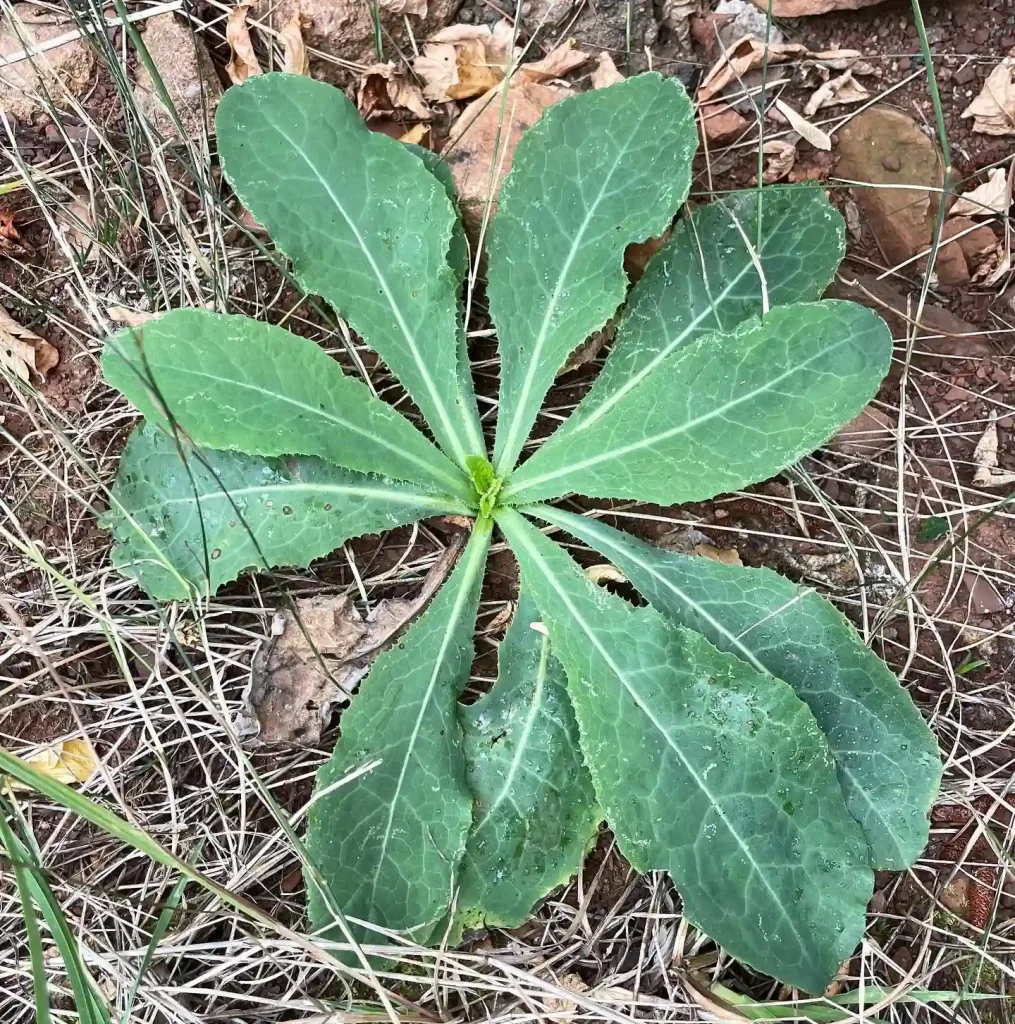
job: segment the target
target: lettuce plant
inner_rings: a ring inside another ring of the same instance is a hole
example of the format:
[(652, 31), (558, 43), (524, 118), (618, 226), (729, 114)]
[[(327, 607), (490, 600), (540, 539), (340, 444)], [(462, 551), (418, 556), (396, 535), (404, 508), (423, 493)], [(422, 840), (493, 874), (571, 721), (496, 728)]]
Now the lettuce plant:
[[(473, 517), (470, 542), (443, 588), (395, 646), (380, 655), (341, 721), (341, 739), (320, 774), (306, 839), (313, 868), (308, 917), (324, 935), (379, 941), (372, 924), (424, 945), (459, 940), (469, 928), (520, 925), (540, 898), (572, 876), (604, 818), (635, 869), (669, 871), (689, 919), (734, 956), (804, 991), (820, 992), (860, 939), (875, 869), (904, 869), (922, 850), (941, 769), (936, 744), (906, 692), (832, 604), (776, 574), (666, 552), (553, 503), (571, 494), (672, 504), (703, 500), (769, 478), (818, 446), (871, 400), (889, 366), (892, 339), (880, 318), (860, 305), (819, 299), (843, 255), (843, 223), (820, 189), (796, 186), (727, 194), (678, 216), (669, 239), (630, 294), (621, 258), (628, 243), (663, 234), (687, 198), (697, 137), (691, 104), (679, 83), (651, 74), (556, 104), (521, 141), (501, 193), (488, 244), (488, 304), (501, 352), (495, 442), (489, 454), (468, 366), (461, 300), (468, 255), (447, 170), (434, 158), (367, 130), (341, 92), (306, 78), (267, 74), (227, 91), (217, 116), (219, 154), (234, 191), (288, 257), (300, 285), (330, 302), (399, 380), (430, 430), (426, 434), (311, 341), (244, 317), (181, 309), (110, 339), (103, 372), (145, 415), (123, 454), (110, 517), (116, 565), (159, 599), (200, 599), (248, 569), (307, 564), (352, 538), (443, 513)], [(499, 653), (498, 682), (477, 704), (458, 703), (473, 660), (472, 637), (491, 534), (497, 526), (521, 565), (521, 599)], [(610, 355), (588, 395), (543, 443), (526, 443), (547, 392), (570, 353), (623, 306)], [(619, 567), (646, 603), (639, 607), (596, 586), (540, 523), (589, 545)]]

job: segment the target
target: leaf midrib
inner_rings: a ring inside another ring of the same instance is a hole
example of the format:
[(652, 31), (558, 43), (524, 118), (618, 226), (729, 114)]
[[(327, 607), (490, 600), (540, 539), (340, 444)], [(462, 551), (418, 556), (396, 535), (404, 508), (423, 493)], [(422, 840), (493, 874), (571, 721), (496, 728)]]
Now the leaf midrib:
[[(506, 495), (515, 500), (525, 492), (560, 477), (587, 470), (604, 461), (612, 461), (680, 435), (720, 416), (744, 403), (753, 399), (805, 369), (819, 359), (824, 358), (846, 343), (848, 339), (842, 339), (790, 368), (756, 388), (688, 421), (617, 449), (610, 449), (588, 458), (534, 477), (523, 478), (519, 486), (512, 488), (508, 483)], [(552, 444), (552, 436), (547, 445)]]
[[(303, 402), (285, 393), (278, 392), (234, 378), (226, 378), (201, 370), (177, 364), (162, 364), (152, 363), (153, 368), (164, 368), (173, 373), (205, 379), (232, 387), (253, 392), (334, 423), (387, 449), (451, 484), (453, 490), (460, 491), (464, 486), (464, 477), (457, 479), (441, 467), (401, 448), (384, 438), (370, 433), (357, 425), (323, 409)], [(290, 453), (315, 456), (314, 452)], [(446, 459), (435, 447), (435, 454)], [(395, 415), (401, 415), (392, 409)], [(427, 441), (421, 433), (421, 439)]]
[(549, 332), (550, 323), (558, 305), (566, 280), (585, 234), (622, 159), (626, 154), (643, 121), (644, 116), (636, 121), (628, 138), (619, 152), (593, 203), (588, 209), (585, 217), (573, 240), (544, 316), (527, 369), (519, 399), (515, 403), (515, 412), (505, 440), (504, 448), (497, 464), (497, 476), (505, 477), (513, 467), (524, 441), (519, 440), (523, 419), (534, 379)]
[(198, 494), (193, 493), (185, 497), (171, 498), (159, 501), (159, 507), (190, 504), (211, 499), (228, 499), (235, 496), (289, 494), (294, 491), (325, 495), (340, 495), (352, 497), (361, 497), (374, 500), (420, 504), (442, 509), (453, 507), (463, 514), (470, 514), (471, 510), (462, 503), (453, 499), (412, 491), (331, 484), (296, 483), (249, 486), (225, 491), (218, 488)]
[[(634, 548), (622, 547), (609, 536), (605, 536), (595, 529), (597, 524), (586, 517), (575, 517), (583, 520), (583, 525), (588, 534), (597, 538), (597, 546), (601, 545), (622, 553), (625, 558), (629, 558), (703, 618), (735, 647), (738, 654), (754, 668), (765, 675), (778, 679), (740, 639), (746, 632), (736, 636), (682, 589), (639, 558)], [(840, 756), (851, 751), (830, 748), (834, 759), (838, 767), (850, 778), (855, 792), (862, 796), (865, 802), (883, 825), (887, 834), (891, 836), (899, 859), (905, 859), (906, 853), (889, 821), (879, 809), (874, 799), (858, 780), (855, 774)], [(570, 532), (571, 518), (567, 513), (557, 514), (558, 510), (546, 505), (532, 506), (529, 511), (545, 520)], [(777, 612), (783, 611), (787, 605), (783, 605)], [(761, 623), (753, 623), (751, 630)], [(862, 703), (854, 699), (853, 703)]]
[[(661, 736), (683, 765), (691, 778), (708, 800), (715, 812), (748, 860), (795, 937), (801, 949), (805, 949), (806, 945), (795, 923), (754, 857), (751, 850), (732, 823), (703, 778), (694, 769), (684, 754), (638, 693), (619, 666), (600, 642), (595, 632), (584, 619), (541, 556), (525, 536), (523, 530), (515, 529), (514, 539), (521, 542), (540, 566), (545, 577), (564, 603), (573, 620), (581, 629), (613, 672), (631, 698)], [(519, 514), (513, 510), (505, 510), (504, 517), (510, 520), (516, 518), (525, 525)]]
[[(673, 339), (668, 339), (657, 355), (613, 392), (605, 398), (586, 416), (577, 421), (572, 429), (575, 434), (586, 429), (598, 420), (644, 379), (662, 362), (710, 315), (715, 315), (716, 307), (724, 302), (750, 271), (757, 268), (752, 261), (748, 261), (738, 274), (716, 298), (711, 300), (709, 306), (693, 319)], [(784, 214), (777, 219), (776, 227), (773, 232), (778, 230), (787, 218)], [(759, 261), (764, 252), (764, 246), (758, 255)], [(717, 330), (721, 332), (722, 328), (718, 325)]]
[(410, 329), (396, 301), (386, 278), (356, 224), (306, 151), (276, 121), (275, 128), (312, 172), (329, 196), (355, 237), (380, 286), (412, 355), (416, 367), (422, 378), (444, 428), (454, 448), (459, 464), (463, 465), (467, 454), (454, 423), (451, 419), (420, 352), (415, 334)]
[(478, 520), (465, 555), (466, 561), (460, 578), (461, 582), (442, 636), (441, 643), (428, 684), (403, 756), (395, 791), (390, 801), (389, 812), (371, 886), (370, 907), (376, 906), (376, 894), (381, 871), (384, 866), (387, 846), (392, 835), (394, 818), (410, 763), (420, 734), (425, 713), (428, 709), (454, 632), (458, 628), (464, 607), (468, 600), (477, 571), (481, 573), (490, 537), (490, 528)]

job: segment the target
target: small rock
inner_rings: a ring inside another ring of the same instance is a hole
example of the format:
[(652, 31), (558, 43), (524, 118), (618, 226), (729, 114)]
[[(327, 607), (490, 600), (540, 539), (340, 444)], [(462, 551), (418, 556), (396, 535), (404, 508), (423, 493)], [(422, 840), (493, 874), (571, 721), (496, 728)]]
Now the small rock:
[[(934, 275), (939, 285), (946, 287), (958, 287), (969, 283), (971, 275), (968, 263), (962, 247), (957, 241), (950, 241), (941, 243), (937, 252), (933, 269)], [(918, 266), (921, 274), (927, 273), (928, 257), (920, 259)]]
[(523, 15), (526, 26), (533, 33), (541, 26), (543, 32), (549, 34), (566, 19), (572, 14), (575, 6), (575, 0), (533, 0), (523, 8)]
[(993, 249), (997, 243), (997, 237), (987, 224), (977, 224), (967, 217), (952, 217), (944, 225), (942, 231), (942, 239), (955, 238), (955, 242), (961, 249), (971, 265), (975, 265), (982, 257), (984, 253)]
[[(150, 19), (145, 28), (143, 39), (187, 136), (200, 137), (211, 130), (214, 112), (222, 95), (222, 88), (203, 40), (193, 35), (188, 27), (177, 20), (171, 12)], [(175, 121), (160, 97), (148, 68), (141, 64), (138, 69), (134, 95), (139, 108), (155, 125), (162, 134), (168, 137), (179, 137), (180, 133)]]
[(831, 450), (851, 457), (870, 458), (894, 444), (896, 425), (891, 416), (882, 410), (870, 405), (855, 418), (845, 425), (827, 446)]
[[(816, 15), (834, 11), (859, 9), (881, 2), (881, 0), (771, 0), (771, 12), (773, 17), (781, 17), (790, 18)], [(769, 0), (752, 0), (758, 7), (767, 12), (769, 8)]]
[(967, 85), (974, 81), (977, 77), (975, 68), (973, 64), (969, 63), (955, 73), (954, 80), (958, 85)]
[(772, 44), (782, 43), (785, 37), (782, 31), (774, 23), (768, 30), (767, 23), (767, 14), (748, 0), (721, 0), (715, 9), (715, 13), (728, 19), (718, 30), (718, 37), (728, 49), (741, 38), (749, 36), (764, 41), (766, 37), (766, 32), (770, 32), (769, 39)]
[[(45, 92), (58, 106), (65, 98), (65, 90), (75, 96), (82, 95), (90, 80), (95, 66), (95, 53), (85, 40), (77, 39), (2, 68), (0, 79), (0, 108), (15, 120), (26, 122), (45, 114), (46, 106), (39, 94)], [(72, 19), (39, 21), (39, 11), (34, 4), (18, 3), (9, 13), (5, 12), (5, 23), (0, 32), (0, 53), (5, 57), (32, 45), (46, 42), (64, 34), (76, 27)], [(11, 25), (11, 19), (17, 19), (20, 35)]]
[[(300, 16), (307, 25), (304, 36), (307, 47), (319, 50), (332, 57), (368, 65), (377, 61), (372, 5), (358, 0), (254, 0), (247, 24), (259, 21), (276, 30), (296, 16)], [(438, 29), (453, 21), (461, 0), (429, 0), (426, 16), (421, 19), (388, 11), (382, 6), (377, 7), (386, 53), (391, 49), (389, 42), (405, 46), (407, 53), (412, 51), (405, 25), (407, 16), (417, 45)], [(341, 86), (350, 83), (354, 77), (348, 70), (330, 61), (316, 61), (311, 55), (311, 69), (315, 76)]]
[(915, 121), (900, 111), (884, 105), (878, 105), (862, 112), (840, 131), (838, 176), (859, 182), (896, 186), (891, 188), (855, 188), (852, 196), (891, 265), (902, 263), (929, 246), (937, 216), (938, 194), (932, 190), (942, 188), (944, 172), (943, 160), (934, 142), (926, 136)]
[(742, 136), (749, 127), (749, 121), (735, 110), (726, 105), (714, 104), (702, 111), (700, 129), (704, 131), (705, 138), (711, 146), (722, 146), (734, 142)]

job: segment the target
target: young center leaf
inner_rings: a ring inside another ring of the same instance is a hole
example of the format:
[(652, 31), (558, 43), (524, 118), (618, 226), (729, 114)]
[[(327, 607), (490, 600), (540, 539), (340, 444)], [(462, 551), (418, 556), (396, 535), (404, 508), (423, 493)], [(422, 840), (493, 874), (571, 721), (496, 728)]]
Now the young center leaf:
[(476, 927), (518, 927), (527, 919), (536, 903), (575, 874), (602, 818), (588, 771), (581, 758), (577, 727), (567, 694), (562, 666), (552, 654), (548, 637), (539, 628), (539, 612), (523, 591), (510, 626), (498, 650), (498, 677), (494, 688), (473, 705), (458, 708), (464, 732), (468, 782), (474, 798), (473, 822), (459, 874), (456, 933)]
[(697, 134), (691, 104), (680, 82), (647, 73), (608, 89), (586, 93), (550, 107), (520, 141), (499, 197), (488, 250), (488, 294), (491, 315), (497, 328), (501, 357), (499, 410), (494, 461), (499, 477), (511, 471), (555, 375), (572, 351), (614, 314), (627, 289), (622, 255), (627, 244), (661, 234), (687, 195)]
[(429, 493), (418, 486), (349, 471), (316, 458), (295, 456), (273, 459), (208, 449), (197, 451), (149, 423), (135, 428), (124, 451), (104, 524), (114, 534), (113, 565), (135, 580), (155, 599), (167, 601), (206, 597), (247, 570), (302, 565), (329, 554), (350, 538), (383, 531), (433, 515), (468, 512), (465, 506), (444, 494)]
[(461, 466), (468, 455), (485, 452), (468, 370), (459, 366), (461, 354), (457, 330), (459, 282), (447, 261), (457, 218), (443, 186), (416, 155), (395, 140), (367, 128), (355, 108), (338, 89), (306, 77), (272, 74), (250, 78), (241, 86), (227, 90), (216, 115), (218, 149), (226, 175), (247, 209), (267, 228), (278, 247), (292, 260), (294, 274), (305, 288), (326, 298), (388, 365), (417, 403), (441, 447)]
[[(471, 819), (471, 796), (467, 788), (461, 729), (456, 712), (458, 695), (467, 680), (473, 658), (472, 639), (490, 533), (490, 520), (478, 520), (458, 566), (423, 615), (408, 629), (396, 646), (380, 655), (341, 719), (341, 736), (328, 763), (319, 771), (314, 799), (309, 808), (306, 848), (345, 917), (405, 933), (414, 942), (426, 944), (440, 926), (451, 904), (455, 871), (463, 852)], [(342, 939), (327, 901), (314, 885), (308, 886), (308, 911), (312, 927), (331, 938)], [(376, 931), (352, 921), (352, 932), (361, 942), (387, 942)], [(358, 769), (366, 769), (350, 781), (344, 778)]]
[(373, 396), (364, 384), (343, 373), (339, 364), (314, 342), (267, 323), (195, 309), (179, 309), (138, 327), (123, 330), (108, 341), (101, 360), (104, 376), (152, 421), (171, 431), (176, 424), (199, 446), (270, 456), (298, 454), (321, 457), (346, 468), (420, 483), (463, 499), (470, 493), (465, 475), (398, 411)]
[(668, 617), (705, 635), (716, 647), (787, 682), (808, 706), (831, 747), (848, 810), (864, 829), (874, 869), (901, 870), (913, 864), (927, 844), (930, 808), (936, 796), (942, 769), (937, 743), (912, 700), (882, 660), (866, 647), (847, 618), (825, 599), (765, 568), (746, 568), (664, 551), (590, 518), (543, 506), (532, 512), (592, 546), (617, 566), (644, 598)]
[(561, 496), (572, 491), (593, 497), (629, 498), (671, 504), (705, 499), (769, 477), (815, 449), (868, 403), (888, 370), (892, 347), (889, 329), (874, 312), (853, 303), (831, 300), (777, 307), (762, 318), (750, 318), (729, 334), (707, 334), (678, 348), (601, 417), (554, 436), (514, 473), (504, 489), (506, 499), (516, 505)]
[(736, 957), (808, 992), (821, 992), (860, 939), (873, 883), (864, 836), (844, 805), (829, 747), (808, 709), (787, 684), (712, 646), (702, 635), (672, 623), (651, 607), (637, 608), (593, 585), (563, 550), (510, 509), (502, 509), (497, 519), (520, 563), (523, 584), (533, 596), (567, 675), (569, 692), (581, 732), (582, 749), (600, 801), (623, 852), (637, 870), (667, 869), (681, 894), (687, 917)]
[(628, 298), (609, 357), (588, 395), (559, 430), (566, 433), (604, 415), (680, 346), (706, 333), (732, 331), (747, 318), (761, 315), (771, 306), (819, 300), (833, 277), (845, 251), (843, 219), (819, 186), (804, 185), (727, 193), (677, 219), (671, 239), (652, 260)]

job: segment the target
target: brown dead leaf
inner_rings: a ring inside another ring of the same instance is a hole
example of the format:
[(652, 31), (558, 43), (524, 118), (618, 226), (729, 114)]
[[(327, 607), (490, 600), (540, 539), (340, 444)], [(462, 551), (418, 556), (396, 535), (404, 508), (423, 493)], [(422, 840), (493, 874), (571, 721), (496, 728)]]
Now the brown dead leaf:
[(793, 130), (818, 150), (831, 151), (831, 139), (829, 135), (808, 120), (783, 101), (777, 98), (774, 104), (776, 108), (786, 119)]
[(1004, 167), (997, 167), (988, 171), (988, 180), (970, 191), (962, 194), (955, 202), (949, 211), (949, 216), (979, 216), (1006, 213), (1011, 203), (1011, 195), (1009, 173)]
[(813, 117), (819, 109), (829, 106), (853, 104), (866, 101), (870, 95), (869, 91), (854, 79), (852, 71), (845, 71), (840, 75), (827, 81), (813, 93), (804, 108), (804, 117)]
[(696, 544), (692, 549), (694, 554), (729, 566), (744, 566), (736, 549), (719, 548), (710, 544)]
[[(90, 743), (83, 739), (74, 739), (48, 745), (36, 752), (20, 759), (47, 777), (67, 785), (86, 782), (96, 770), (96, 763)], [(15, 788), (23, 788), (15, 782)]]
[(160, 314), (148, 312), (135, 311), (123, 306), (115, 305), (107, 308), (107, 317), (112, 321), (134, 327), (139, 326), (153, 319), (157, 318)]
[(279, 31), (279, 37), (283, 50), (283, 59), (282, 72), (300, 75), (308, 75), (309, 66), (303, 34), (303, 29), (308, 26), (299, 14), (295, 14), (285, 22)]
[(992, 410), (987, 428), (975, 448), (973, 458), (976, 471), (972, 481), (973, 485), (985, 487), (1010, 486), (1015, 484), (1015, 472), (1009, 472), (998, 469), (998, 451), (999, 441), (996, 423), (997, 415)]
[(605, 582), (624, 583), (628, 582), (626, 576), (615, 566), (609, 563), (601, 563), (587, 567), (584, 571), (585, 575), (595, 584), (599, 585)]
[(59, 363), (59, 355), (58, 350), (32, 331), (17, 323), (1, 305), (0, 307), (0, 365), (25, 382), (29, 382), (31, 372), (35, 372), (44, 379), (47, 373)]
[[(714, 98), (728, 86), (741, 78), (749, 71), (762, 66), (765, 52), (765, 43), (752, 37), (744, 37), (735, 43), (717, 62), (702, 81), (698, 90), (698, 102), (702, 103)], [(802, 44), (783, 43), (768, 45), (769, 65), (804, 57), (810, 53)]]
[(962, 118), (974, 118), (972, 130), (978, 133), (998, 136), (1015, 135), (1015, 83), (1012, 78), (1015, 67), (1015, 58), (1009, 57), (1002, 61), (988, 76), (980, 93), (966, 108), (962, 113)]
[(418, 86), (410, 80), (404, 71), (399, 69), (392, 63), (378, 63), (368, 67), (361, 78), (357, 95), (358, 110), (365, 119), (386, 116), (398, 111), (408, 111), (421, 120), (428, 120), (432, 114)]
[(673, 34), (677, 42), (684, 46), (689, 42), (691, 29), (690, 22), (691, 16), (697, 13), (699, 6), (698, 0), (663, 0), (660, 22)]
[(15, 222), (16, 216), (13, 211), (0, 211), (0, 238), (17, 241), (20, 237), (16, 227)]
[(577, 48), (576, 39), (570, 38), (560, 43), (547, 55), (538, 61), (525, 63), (519, 67), (516, 80), (544, 83), (562, 77), (583, 64), (589, 59), (589, 55)]
[(232, 83), (238, 85), (243, 83), (248, 77), (262, 73), (254, 51), (247, 24), (247, 16), (252, 5), (248, 2), (235, 5), (228, 15), (226, 29), (226, 38), (231, 50), (231, 58), (226, 67), (226, 71)]
[(597, 59), (597, 66), (591, 75), (591, 84), (594, 89), (601, 89), (625, 80), (623, 75), (619, 72), (609, 52), (603, 51)]
[(64, 238), (74, 251), (88, 264), (98, 260), (100, 253), (96, 238), (94, 222), (89, 205), (81, 198), (76, 198), (68, 205), (57, 210), (56, 221)]
[(794, 166), (797, 154), (795, 145), (785, 140), (770, 140), (762, 145), (763, 152), (767, 158), (765, 162), (763, 177), (764, 183), (769, 184), (782, 180), (787, 177)]
[(524, 80), (512, 80), (503, 99), (498, 93), (481, 95), (467, 106), (453, 126), (448, 145), (443, 152), (452, 171), (466, 227), (475, 233), (482, 221), (488, 204), (492, 200), (494, 213), (500, 184), (510, 169), (514, 151), (524, 132), (538, 121), (546, 107), (573, 94), (571, 90), (563, 86), (542, 84)]
[(410, 15), (421, 18), (426, 18), (428, 11), (428, 6), (426, 0), (379, 0), (380, 7), (396, 15)]
[(423, 93), (426, 98), (438, 102), (466, 99), (486, 93), (503, 79), (513, 56), (511, 44), (512, 30), (511, 24), (503, 20), (492, 27), (460, 24), (448, 26), (434, 34), (425, 45), (422, 54), (413, 61), (413, 68), (424, 84)]
[(399, 137), (398, 141), (406, 144), (415, 145), (422, 145), (426, 139), (430, 131), (429, 126), (421, 123), (415, 125)]
[(454, 564), (465, 538), (458, 534), (432, 567), (415, 598), (380, 600), (364, 618), (348, 594), (297, 599), (295, 615), (290, 608), (274, 615), (270, 637), (254, 657), (245, 705), (237, 719), (236, 728), (240, 737), (257, 737), (261, 743), (317, 744), (335, 703), (345, 703), (374, 660), (425, 606)]

